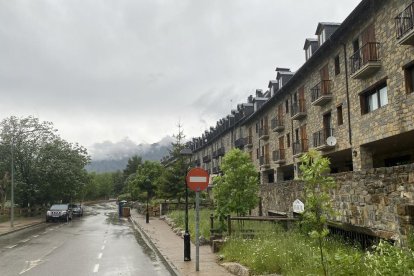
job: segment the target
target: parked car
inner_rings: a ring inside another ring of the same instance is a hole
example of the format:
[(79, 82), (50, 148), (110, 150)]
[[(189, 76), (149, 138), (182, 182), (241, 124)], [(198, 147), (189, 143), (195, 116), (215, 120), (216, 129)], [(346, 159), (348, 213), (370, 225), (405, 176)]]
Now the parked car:
[(69, 204), (55, 204), (50, 207), (46, 214), (46, 222), (59, 220), (69, 222), (67, 221), (72, 220), (73, 215)]
[(74, 216), (79, 216), (77, 217), (83, 216), (83, 206), (79, 203), (75, 203), (77, 204), (70, 204), (70, 208), (72, 209), (72, 212)]

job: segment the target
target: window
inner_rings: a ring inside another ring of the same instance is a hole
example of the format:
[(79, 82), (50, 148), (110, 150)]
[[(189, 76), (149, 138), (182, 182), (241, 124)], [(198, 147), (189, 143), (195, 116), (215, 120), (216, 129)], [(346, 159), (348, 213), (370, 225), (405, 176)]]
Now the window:
[(337, 55), (334, 60), (335, 68), (335, 75), (341, 74), (340, 73), (340, 60), (339, 55)]
[(285, 110), (287, 114), (289, 111), (289, 102), (287, 99), (285, 102)]
[(274, 183), (274, 175), (273, 171), (271, 172), (269, 172), (268, 175), (268, 183)]
[(377, 87), (361, 95), (361, 108), (362, 114), (365, 114), (373, 111), (387, 104), (388, 104), (387, 88), (386, 83), (382, 85)]
[(306, 60), (308, 60), (312, 55), (312, 47), (310, 44), (306, 50)]
[(257, 147), (256, 152), (257, 159), (259, 159), (259, 147), (258, 149)]
[(259, 123), (256, 123), (256, 129), (255, 130), (257, 134), (259, 131)]
[(343, 124), (343, 117), (342, 108), (342, 104), (338, 106), (337, 107), (337, 122), (338, 126)]
[(325, 41), (326, 37), (325, 34), (325, 30), (322, 30), (322, 31), (319, 36), (319, 45), (322, 45)]
[(410, 65), (412, 66), (406, 68), (404, 72), (405, 74), (406, 92), (409, 93), (413, 93), (414, 91), (414, 65)]
[(278, 81), (279, 87), (279, 89), (281, 89), (283, 85), (283, 80), (282, 82), (283, 78), (282, 76), (281, 76)]
[(286, 134), (287, 148), (290, 148), (290, 133), (289, 133), (287, 134)]

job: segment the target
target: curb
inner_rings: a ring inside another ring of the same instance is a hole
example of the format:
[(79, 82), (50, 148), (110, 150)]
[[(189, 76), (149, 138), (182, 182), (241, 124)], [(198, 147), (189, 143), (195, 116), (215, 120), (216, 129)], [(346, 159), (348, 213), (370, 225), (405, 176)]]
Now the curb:
[(180, 274), (172, 263), (165, 257), (163, 255), (152, 241), (151, 239), (139, 224), (130, 216), (128, 219), (136, 228), (140, 234), (144, 237), (146, 242), (149, 243), (150, 247), (153, 249), (164, 264), (169, 272), (173, 275), (175, 276), (179, 276)]
[(5, 236), (9, 234), (10, 234), (23, 230), (36, 226), (41, 225), (39, 224), (43, 224), (46, 222), (37, 222), (35, 223), (31, 223), (33, 224), (26, 225), (22, 227), (16, 228), (10, 231), (4, 233), (0, 233), (0, 237)]

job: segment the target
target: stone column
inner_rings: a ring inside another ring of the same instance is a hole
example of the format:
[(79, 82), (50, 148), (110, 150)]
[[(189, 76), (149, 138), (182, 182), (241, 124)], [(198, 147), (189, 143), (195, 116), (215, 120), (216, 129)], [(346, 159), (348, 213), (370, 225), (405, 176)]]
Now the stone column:
[(367, 170), (373, 168), (373, 161), (372, 152), (369, 148), (362, 146), (357, 146), (353, 147), (352, 152), (353, 170), (356, 171)]

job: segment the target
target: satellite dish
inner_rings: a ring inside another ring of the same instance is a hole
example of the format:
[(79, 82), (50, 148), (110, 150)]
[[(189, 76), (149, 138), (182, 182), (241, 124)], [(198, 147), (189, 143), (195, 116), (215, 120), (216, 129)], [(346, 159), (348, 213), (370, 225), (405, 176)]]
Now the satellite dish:
[(335, 146), (337, 142), (336, 138), (333, 136), (329, 136), (326, 140), (327, 145), (331, 146)]

